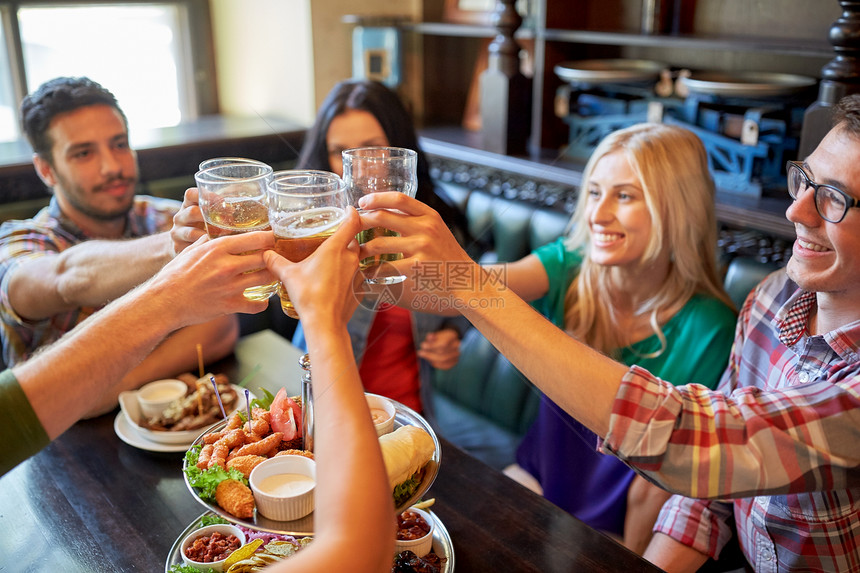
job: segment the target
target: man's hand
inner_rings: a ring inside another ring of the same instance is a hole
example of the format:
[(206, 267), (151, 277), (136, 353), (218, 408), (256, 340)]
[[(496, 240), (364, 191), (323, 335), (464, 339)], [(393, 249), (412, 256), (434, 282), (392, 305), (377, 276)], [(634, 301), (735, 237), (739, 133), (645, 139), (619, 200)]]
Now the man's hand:
[(272, 282), (274, 278), (265, 267), (264, 250), (273, 248), (274, 240), (271, 231), (259, 231), (211, 240), (204, 235), (165, 266), (144, 288), (167, 298), (172, 310), (182, 322), (178, 327), (204, 322), (225, 314), (239, 313), (257, 313), (266, 308), (269, 301), (253, 302), (246, 299), (243, 292), (246, 288)]
[(193, 187), (186, 190), (181, 208), (173, 217), (173, 227), (170, 232), (174, 254), (177, 255), (200, 238), (206, 234), (204, 219), (198, 203), (198, 189)]
[(434, 332), (429, 333), (421, 343), (417, 355), (421, 358), (428, 361), (432, 367), (442, 370), (447, 370), (453, 367), (457, 364), (460, 353), (460, 336), (458, 330), (451, 328), (447, 328)]

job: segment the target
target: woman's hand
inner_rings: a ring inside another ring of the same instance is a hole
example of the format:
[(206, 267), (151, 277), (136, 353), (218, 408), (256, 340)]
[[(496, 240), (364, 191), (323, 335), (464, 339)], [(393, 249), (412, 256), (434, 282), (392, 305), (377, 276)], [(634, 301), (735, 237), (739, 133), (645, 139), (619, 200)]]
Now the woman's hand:
[(381, 192), (365, 195), (360, 199), (362, 229), (382, 227), (398, 232), (400, 237), (381, 236), (362, 246), (361, 257), (370, 256), (388, 253), (402, 253), (406, 261), (392, 263), (407, 271), (413, 264), (424, 265), (434, 265), (439, 263), (472, 262), (436, 211), (419, 201), (399, 192)]
[(198, 189), (193, 187), (186, 190), (181, 208), (173, 217), (173, 226), (170, 233), (175, 256), (194, 243), (202, 236), (206, 235), (204, 219), (198, 203)]
[(379, 236), (361, 247), (360, 257), (364, 258), (389, 253), (403, 253), (403, 259), (390, 262), (407, 280), (399, 288), (398, 305), (407, 309), (445, 315), (459, 314), (459, 299), (461, 295), (470, 296), (482, 279), (482, 271), (461, 247), (438, 213), (423, 203), (398, 192), (381, 192), (365, 195), (360, 200), (362, 229), (381, 227), (396, 231), (400, 236)]
[(445, 328), (438, 331), (429, 333), (421, 343), (417, 355), (428, 362), (432, 367), (442, 370), (447, 370), (453, 367), (457, 364), (460, 353), (460, 334), (455, 328)]
[(266, 266), (284, 285), (302, 321), (333, 320), (339, 325), (347, 322), (358, 304), (357, 287), (363, 278), (358, 271), (358, 245), (354, 237), (360, 230), (360, 220), (354, 208), (348, 208), (347, 214), (339, 229), (320, 246), (316, 251), (301, 262), (293, 263), (272, 250), (263, 254)]

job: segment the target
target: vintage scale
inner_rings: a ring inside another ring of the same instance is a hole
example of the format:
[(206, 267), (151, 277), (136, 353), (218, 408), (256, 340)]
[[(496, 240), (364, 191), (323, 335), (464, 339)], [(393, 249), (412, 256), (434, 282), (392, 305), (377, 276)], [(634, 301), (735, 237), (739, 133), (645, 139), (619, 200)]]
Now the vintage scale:
[(766, 189), (784, 189), (784, 165), (786, 159), (795, 159), (804, 111), (815, 97), (808, 90), (817, 83), (815, 79), (796, 75), (764, 73), (690, 73), (686, 69), (676, 74), (660, 63), (643, 60), (585, 60), (561, 64), (555, 68), (556, 75), (568, 83), (557, 90), (555, 113), (570, 125), (570, 138), (565, 154), (576, 161), (585, 161), (602, 138), (615, 130), (644, 121), (656, 121), (681, 125), (695, 132), (703, 141), (708, 153), (710, 167), (718, 188), (723, 191), (759, 198)]

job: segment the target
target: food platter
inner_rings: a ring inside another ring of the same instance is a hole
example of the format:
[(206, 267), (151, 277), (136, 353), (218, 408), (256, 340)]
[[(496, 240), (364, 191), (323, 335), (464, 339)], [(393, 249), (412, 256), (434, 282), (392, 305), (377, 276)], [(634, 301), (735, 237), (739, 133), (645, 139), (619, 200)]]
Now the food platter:
[[(454, 570), (455, 560), (453, 544), (449, 533), (440, 519), (432, 511), (427, 510), (432, 517), (435, 523), (433, 534), (433, 552), (445, 559), (441, 573), (453, 573)], [(174, 565), (183, 563), (180, 551), (180, 547), (183, 539), (189, 534), (200, 526), (202, 519), (207, 516), (211, 516), (215, 515), (212, 511), (207, 511), (202, 514), (196, 519), (183, 531), (179, 535), (171, 548), (165, 563), (165, 573), (169, 573), (170, 568)]]
[(811, 77), (789, 74), (757, 72), (694, 72), (688, 77), (680, 77), (679, 81), (689, 92), (710, 95), (748, 97), (764, 97), (789, 95), (817, 84), (817, 80)]
[[(146, 450), (160, 452), (179, 452), (186, 451), (202, 433), (206, 432), (216, 425), (224, 422), (217, 422), (209, 426), (185, 431), (163, 431), (149, 430), (141, 425), (142, 415), (139, 404), (136, 399), (136, 391), (126, 391), (119, 395), (120, 410), (114, 422), (114, 431), (120, 439), (131, 446)], [(243, 409), (247, 407), (243, 388), (231, 383), (237, 394), (237, 409)], [(256, 396), (249, 392), (249, 399), (253, 400)]]
[(666, 67), (664, 63), (648, 60), (624, 59), (590, 59), (564, 62), (555, 66), (554, 71), (559, 78), (570, 83), (625, 83), (649, 81), (656, 81), (659, 77), (662, 70)]
[[(311, 535), (313, 531), (313, 513), (303, 518), (292, 521), (278, 521), (269, 519), (256, 512), (252, 518), (245, 519), (237, 517), (226, 511), (216, 504), (208, 502), (201, 498), (196, 489), (189, 482), (187, 474), (183, 471), (183, 475), (186, 485), (196, 500), (208, 510), (235, 524), (261, 531), (272, 533), (299, 536)], [(441, 447), (435, 432), (426, 420), (411, 408), (392, 400), (395, 405), (395, 418), (394, 429), (406, 425), (418, 426), (425, 430), (431, 437), (434, 443), (434, 451), (430, 460), (424, 468), (422, 479), (412, 496), (405, 501), (396, 508), (398, 513), (416, 503), (431, 487), (438, 473), (441, 456)], [(210, 428), (206, 433), (219, 431), (226, 425), (227, 421), (222, 421)], [(205, 433), (199, 436), (187, 449), (194, 445), (202, 445)], [(187, 461), (183, 460), (183, 470), (185, 469)]]

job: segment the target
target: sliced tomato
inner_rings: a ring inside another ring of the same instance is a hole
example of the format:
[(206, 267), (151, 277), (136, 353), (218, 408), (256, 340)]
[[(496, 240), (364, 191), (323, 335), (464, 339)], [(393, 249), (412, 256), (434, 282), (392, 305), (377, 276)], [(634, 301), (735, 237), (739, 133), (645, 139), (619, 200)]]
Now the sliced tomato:
[(283, 440), (288, 441), (292, 440), (301, 435), (301, 409), (295, 402), (288, 397), (285, 388), (281, 388), (274, 398), (270, 407), (270, 424), (273, 431), (278, 432), (284, 432)]

